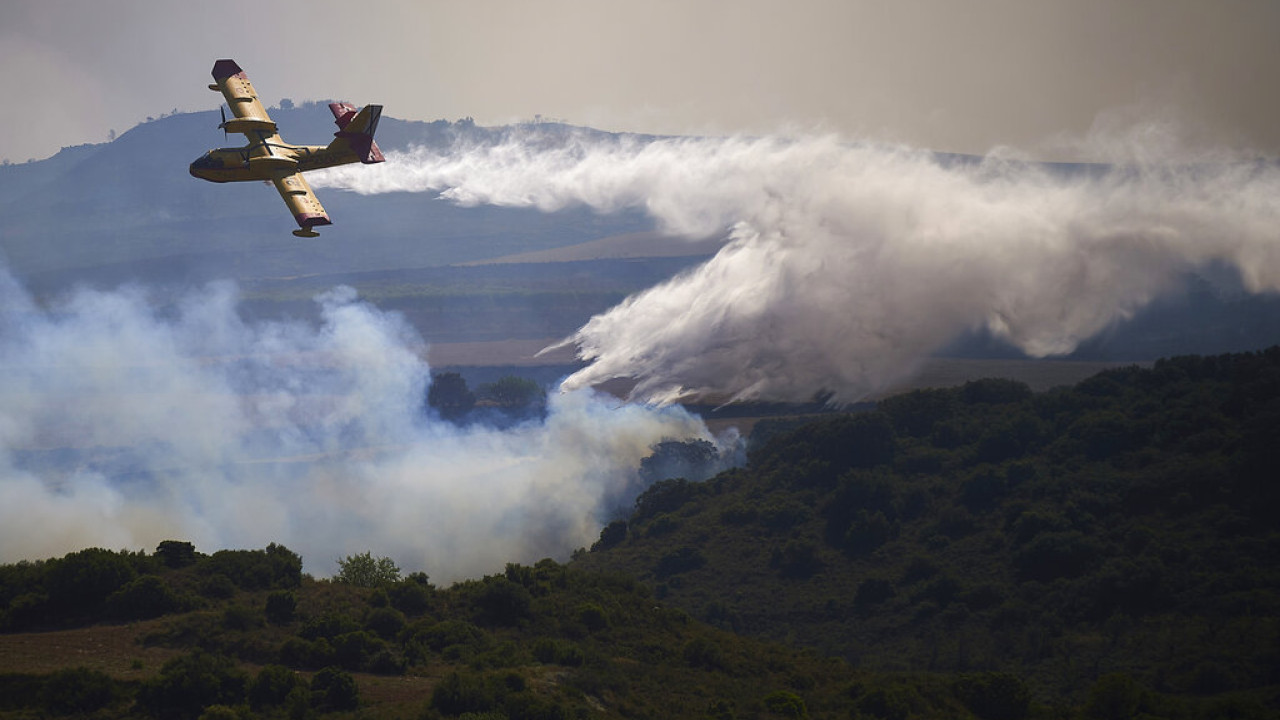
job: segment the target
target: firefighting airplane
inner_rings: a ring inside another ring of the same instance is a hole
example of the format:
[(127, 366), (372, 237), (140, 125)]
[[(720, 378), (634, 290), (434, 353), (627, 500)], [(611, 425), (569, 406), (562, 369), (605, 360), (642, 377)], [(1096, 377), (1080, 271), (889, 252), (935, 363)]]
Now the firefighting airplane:
[(300, 227), (292, 233), (299, 237), (318, 237), (314, 227), (333, 224), (301, 173), (306, 171), (357, 162), (368, 164), (384, 162), (384, 158), (373, 138), (382, 110), (382, 105), (368, 105), (358, 111), (349, 103), (330, 103), (329, 107), (339, 129), (328, 146), (295, 146), (284, 143), (246, 75), (234, 60), (222, 59), (215, 62), (211, 73), (216, 83), (208, 85), (210, 90), (221, 91), (235, 118), (227, 120), (224, 112), (220, 127), (226, 132), (244, 133), (249, 143), (243, 147), (210, 150), (190, 164), (190, 174), (197, 178), (219, 183), (256, 180), (273, 182)]

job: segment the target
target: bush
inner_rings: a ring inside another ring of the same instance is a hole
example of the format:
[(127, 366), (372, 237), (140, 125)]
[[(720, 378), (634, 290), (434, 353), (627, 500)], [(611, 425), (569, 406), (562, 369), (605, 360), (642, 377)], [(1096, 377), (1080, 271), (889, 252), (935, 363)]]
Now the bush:
[(483, 713), (498, 709), (494, 694), (481, 677), (469, 673), (464, 675), (454, 671), (434, 688), (430, 702), (430, 707), (446, 715), (461, 715), (465, 713)]
[(524, 586), (501, 576), (493, 576), (485, 579), (477, 601), (483, 619), (493, 624), (502, 625), (513, 625), (529, 616), (533, 597)]
[(417, 582), (411, 579), (406, 579), (388, 588), (388, 596), (391, 606), (408, 615), (419, 615), (425, 612), (430, 606), (431, 592), (426, 582)]
[(385, 643), (370, 633), (363, 631), (358, 631), (336, 636), (331, 642), (337, 664), (345, 669), (355, 671), (362, 670), (370, 656), (386, 647)]
[(578, 606), (576, 613), (577, 620), (587, 628), (588, 632), (594, 633), (609, 627), (609, 619), (603, 608), (596, 604), (592, 603), (585, 603)]
[(719, 646), (710, 640), (703, 637), (697, 637), (686, 642), (681, 651), (681, 656), (686, 663), (692, 667), (698, 667), (708, 669), (722, 669), (724, 665), (723, 654)]
[(236, 585), (230, 578), (225, 575), (220, 573), (216, 573), (202, 579), (199, 585), (199, 593), (206, 598), (215, 599), (226, 599), (234, 596), (236, 589)]
[(267, 665), (261, 669), (248, 686), (247, 697), (251, 707), (255, 710), (259, 710), (284, 704), (295, 688), (305, 685), (305, 681), (290, 669), (279, 665)]
[(475, 407), (476, 396), (468, 389), (466, 381), (458, 372), (447, 372), (433, 376), (427, 395), (427, 405), (438, 413), (444, 419), (454, 421), (461, 419)]
[(1039, 534), (1014, 555), (1014, 564), (1019, 576), (1023, 579), (1047, 581), (1063, 577), (1071, 578), (1080, 576), (1092, 567), (1100, 557), (1102, 549), (1097, 541), (1077, 531)]
[(277, 590), (271, 592), (267, 597), (264, 612), (267, 621), (276, 625), (284, 625), (295, 619), (297, 602), (295, 594), (288, 590)]
[(153, 618), (181, 609), (183, 604), (180, 598), (159, 577), (152, 575), (144, 575), (134, 579), (108, 597), (106, 601), (106, 611), (109, 616), (123, 620), (137, 620)]
[(66, 555), (62, 559), (50, 561), (45, 572), (45, 585), (51, 605), (57, 608), (74, 612), (95, 609), (111, 595), (136, 577), (137, 573), (132, 563), (124, 555), (98, 548), (90, 548)]
[(1025, 683), (1015, 675), (1008, 673), (990, 672), (981, 674), (961, 676), (954, 685), (954, 694), (968, 709), (983, 720), (1021, 720), (1028, 715), (1030, 704), (1030, 693)]
[(821, 563), (817, 556), (817, 548), (814, 542), (807, 539), (790, 539), (781, 548), (775, 550), (772, 559), (772, 564), (777, 567), (781, 575), (785, 577), (799, 579), (808, 578), (820, 569)]
[(553, 664), (567, 666), (581, 666), (585, 660), (585, 656), (581, 649), (572, 643), (552, 638), (540, 638), (533, 644), (532, 653), (537, 661), (546, 664)]
[(122, 697), (122, 693), (112, 678), (102, 672), (81, 667), (58, 670), (48, 677), (40, 691), (40, 706), (49, 713), (56, 715), (82, 715), (96, 712), (114, 703)]
[(239, 588), (249, 590), (276, 588), (295, 588), (301, 586), (301, 557), (283, 546), (272, 543), (263, 550), (221, 550), (206, 558), (199, 565), (202, 571), (210, 575), (223, 574)]
[(311, 641), (296, 636), (285, 639), (280, 648), (280, 660), (290, 667), (309, 668), (319, 668), (333, 664), (336, 660), (335, 652), (326, 638), (319, 638)]
[(663, 513), (672, 513), (678, 510), (686, 503), (702, 492), (702, 486), (688, 481), (682, 478), (660, 480), (652, 485), (636, 499), (632, 520), (636, 522), (656, 516)]
[(299, 636), (309, 640), (320, 638), (331, 639), (339, 635), (359, 630), (361, 626), (352, 618), (344, 614), (332, 612), (307, 620), (299, 631)]
[(263, 626), (263, 618), (256, 610), (248, 606), (239, 604), (233, 604), (226, 607), (222, 616), (222, 626), (228, 630), (245, 631), (254, 629)]
[(590, 548), (593, 551), (605, 550), (617, 546), (626, 539), (628, 530), (628, 525), (626, 520), (615, 520), (607, 525), (602, 529), (598, 541)]
[(655, 568), (655, 574), (661, 578), (697, 569), (705, 565), (706, 559), (697, 548), (685, 546), (664, 555), (658, 562)]
[(364, 625), (366, 629), (386, 640), (392, 639), (402, 630), (406, 623), (404, 615), (399, 611), (389, 607), (374, 608), (368, 613)]
[(886, 579), (873, 577), (862, 580), (857, 587), (854, 600), (855, 607), (862, 610), (878, 605), (892, 598), (895, 593), (892, 584)]
[(211, 705), (239, 705), (245, 701), (246, 676), (228, 657), (198, 651), (171, 660), (162, 667), (159, 675), (144, 683), (138, 694), (138, 705), (153, 716), (179, 718), (197, 718), (203, 709)]
[(652, 483), (674, 478), (684, 478), (695, 481), (702, 481), (714, 475), (720, 464), (719, 452), (713, 444), (704, 439), (685, 441), (663, 441), (652, 447), (652, 455), (642, 459), (639, 471), (640, 477), (647, 482)]
[(1113, 673), (1099, 678), (1092, 688), (1085, 706), (1085, 716), (1097, 720), (1128, 720), (1134, 717), (1141, 701), (1142, 689), (1130, 676), (1124, 673)]
[(357, 709), (359, 704), (359, 692), (357, 684), (351, 675), (336, 667), (327, 667), (317, 672), (312, 679), (310, 686), (313, 706), (323, 711), (341, 711)]
[(801, 719), (810, 717), (803, 699), (794, 693), (787, 691), (779, 690), (766, 695), (763, 701), (766, 708), (770, 713), (784, 717)]

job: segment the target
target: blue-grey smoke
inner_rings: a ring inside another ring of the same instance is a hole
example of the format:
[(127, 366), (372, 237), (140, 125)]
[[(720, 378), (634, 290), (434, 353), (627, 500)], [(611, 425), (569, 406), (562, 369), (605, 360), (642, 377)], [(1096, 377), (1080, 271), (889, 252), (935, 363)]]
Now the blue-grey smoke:
[(187, 539), (204, 551), (282, 543), (303, 555), (308, 571), (328, 575), (340, 557), (368, 550), (443, 581), (492, 572), (507, 562), (530, 562), (590, 544), (609, 513), (640, 489), (639, 465), (652, 446), (665, 439), (708, 438), (702, 422), (679, 410), (657, 411), (584, 392), (553, 396), (546, 419), (502, 431), (477, 426), (461, 429), (423, 414), (422, 403), (429, 378), (422, 340), (399, 316), (361, 302), (350, 288), (337, 288), (315, 299), (321, 310), (319, 326), (290, 322), (245, 322), (237, 311), (237, 288), (221, 282), (191, 293), (171, 311), (159, 312), (145, 289), (79, 290), (40, 307), (7, 273), (0, 272), (0, 562), (49, 557), (89, 546), (150, 550), (164, 539)]

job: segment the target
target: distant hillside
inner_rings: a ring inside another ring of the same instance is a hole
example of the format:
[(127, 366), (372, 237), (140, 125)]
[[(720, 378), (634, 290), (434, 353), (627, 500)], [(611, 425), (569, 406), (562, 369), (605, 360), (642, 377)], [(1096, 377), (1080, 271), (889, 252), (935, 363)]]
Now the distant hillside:
[[(757, 424), (748, 466), (699, 483), (663, 480), (639, 497), (633, 514), (606, 527), (595, 547), (575, 558), (574, 567), (629, 572), (653, 586), (655, 595), (712, 624), (759, 637), (792, 641), (876, 670), (1016, 673), (1045, 701), (1083, 703), (1090, 688), (1110, 677), (1132, 689), (1134, 699), (1133, 714), (1141, 693), (1221, 699), (1280, 711), (1280, 525), (1275, 469), (1280, 463), (1280, 346), (1262, 353), (1160, 360), (1152, 367), (1108, 370), (1074, 386), (1039, 394), (1008, 380), (979, 380), (954, 389), (916, 391), (884, 400), (872, 411), (836, 416), (803, 426), (776, 421)], [(1148, 707), (1151, 717), (1182, 717)]]
[[(134, 279), (156, 284), (194, 282), (215, 278), (262, 278), (445, 265), (575, 244), (599, 238), (650, 230), (650, 223), (638, 213), (600, 214), (580, 207), (555, 213), (490, 207), (460, 208), (425, 194), (364, 195), (325, 189), (322, 200), (336, 223), (318, 239), (306, 243), (290, 235), (294, 225), (276, 192), (257, 183), (211, 184), (188, 176), (187, 164), (211, 147), (243, 144), (239, 135), (223, 139), (216, 111), (178, 114), (139, 125), (109, 143), (71, 147), (44, 161), (0, 167), (0, 246), (10, 269), (39, 290), (51, 290), (78, 281), (115, 283)], [(443, 145), (460, 136), (474, 142), (491, 142), (509, 129), (477, 127), (468, 122), (407, 122), (384, 116), (377, 137), (384, 150), (405, 149), (411, 145)], [(271, 110), (288, 140), (300, 143), (325, 143), (333, 134), (332, 116), (323, 104), (309, 104), (287, 110)], [(552, 135), (569, 129), (544, 124), (539, 131)]]
[[(222, 137), (217, 112), (178, 113), (136, 126), (109, 143), (68, 147), (47, 160), (0, 167), (0, 255), (5, 267), (38, 296), (55, 295), (77, 285), (112, 287), (129, 282), (178, 291), (215, 279), (233, 279), (245, 286), (248, 313), (269, 315), (310, 301), (296, 291), (322, 282), (353, 284), (380, 305), (405, 312), (428, 341), (467, 342), (562, 336), (631, 293), (657, 283), (715, 253), (719, 238), (690, 244), (655, 235), (652, 221), (637, 209), (605, 215), (582, 207), (553, 212), (485, 206), (459, 207), (422, 192), (365, 196), (326, 188), (320, 194), (335, 223), (316, 240), (303, 241), (290, 235), (293, 224), (274, 190), (257, 183), (212, 184), (189, 177), (186, 166), (209, 147), (241, 143), (239, 136)], [(1188, 277), (1183, 293), (1167, 297), (1084, 343), (1070, 359), (1133, 362), (1177, 354), (1235, 352), (1280, 342), (1280, 296), (1245, 294), (1236, 273), (1212, 267)], [(490, 144), (512, 133), (513, 127), (479, 127), (468, 121), (408, 122), (384, 115), (377, 140), (388, 152), (416, 145), (445, 147), (457, 140)], [(332, 117), (322, 102), (271, 111), (290, 141), (321, 143), (333, 135)], [(956, 340), (937, 355), (970, 358), (1017, 358), (1020, 352), (978, 330)], [(612, 137), (592, 129), (540, 123), (536, 130), (551, 141), (567, 132)], [(1054, 166), (1054, 172), (1073, 174), (1099, 171), (1091, 166)], [(940, 163), (972, 163), (967, 156), (939, 155)], [(388, 274), (399, 274), (398, 287), (388, 292)], [(482, 274), (483, 292), (467, 284)], [(469, 267), (446, 270), (452, 266), (489, 264), (490, 270)]]

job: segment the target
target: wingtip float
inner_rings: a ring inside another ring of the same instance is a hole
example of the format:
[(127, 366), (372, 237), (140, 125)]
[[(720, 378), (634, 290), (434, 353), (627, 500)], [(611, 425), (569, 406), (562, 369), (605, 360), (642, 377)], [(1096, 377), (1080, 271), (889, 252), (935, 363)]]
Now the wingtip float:
[(318, 237), (315, 227), (333, 224), (302, 174), (307, 171), (357, 162), (368, 164), (383, 162), (384, 158), (374, 139), (382, 105), (368, 105), (360, 110), (348, 103), (331, 103), (329, 107), (339, 129), (328, 146), (295, 146), (284, 142), (246, 75), (234, 60), (222, 59), (215, 62), (211, 73), (215, 82), (207, 87), (223, 94), (233, 117), (228, 120), (224, 114), (220, 127), (226, 133), (243, 133), (249, 142), (244, 147), (212, 149), (190, 164), (191, 176), (213, 182), (267, 181), (273, 183), (300, 227), (292, 233), (299, 237)]

